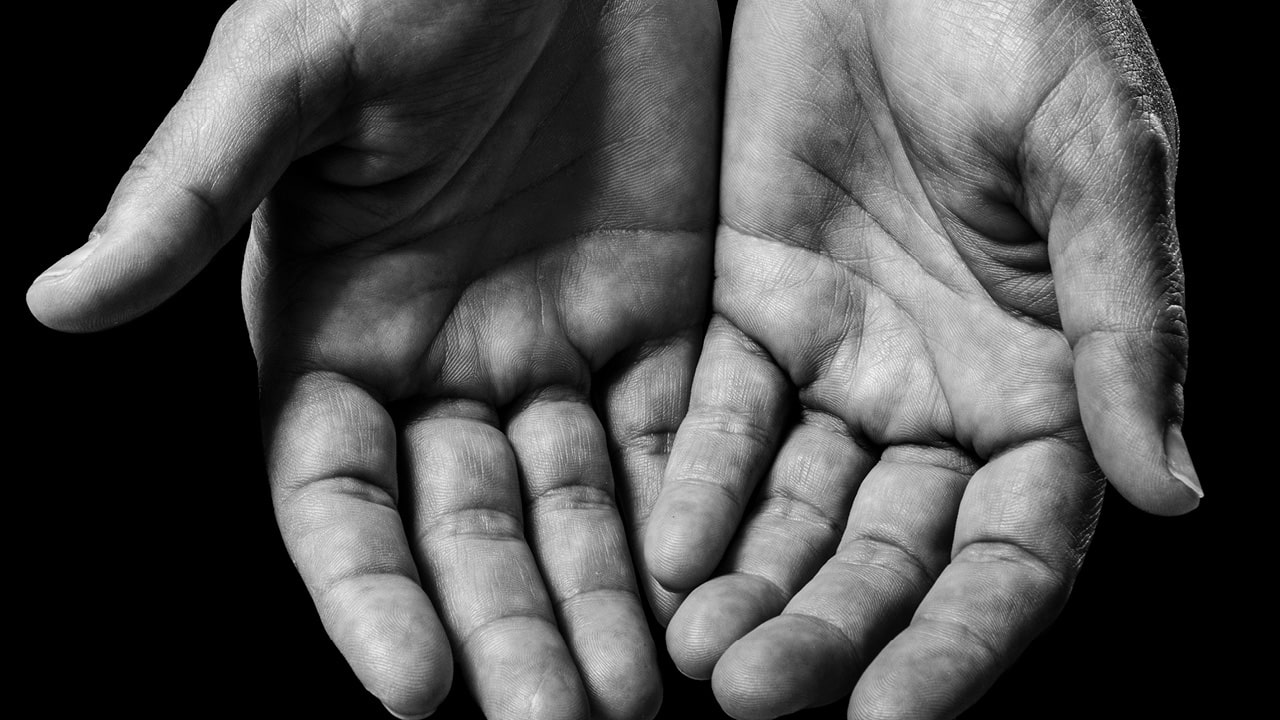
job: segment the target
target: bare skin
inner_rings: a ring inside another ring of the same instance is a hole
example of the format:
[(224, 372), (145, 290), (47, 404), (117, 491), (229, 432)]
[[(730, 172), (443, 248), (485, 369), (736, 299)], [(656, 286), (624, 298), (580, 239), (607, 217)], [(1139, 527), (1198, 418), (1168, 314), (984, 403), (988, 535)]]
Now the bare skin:
[(646, 541), (649, 570), (672, 591), (693, 591), (668, 624), (667, 645), (682, 672), (711, 679), (720, 704), (735, 718), (770, 718), (851, 695), (849, 718), (946, 718), (969, 706), (1061, 610), (1090, 541), (1107, 478), (1136, 506), (1163, 515), (1193, 510), (1202, 494), (1179, 429), (1186, 339), (1172, 193), (1178, 129), (1167, 86), (1134, 9), (1126, 2), (924, 0), (741, 2), (731, 41), (713, 317)]
[(1091, 535), (1105, 473), (1139, 508), (1170, 515), (1196, 506), (1195, 475), (1178, 432), (1185, 339), (1171, 193), (1177, 128), (1162, 76), (1129, 5), (1117, 2), (746, 2), (739, 15), (728, 99), (713, 321), (647, 549), (631, 569), (667, 460), (668, 438), (684, 414), (706, 319), (717, 136), (716, 14), (708, 2), (592, 0), (385, 3), (280, 1), (237, 4), (225, 19), (196, 80), (121, 184), (91, 243), (37, 280), (27, 299), (45, 324), (74, 332), (112, 327), (155, 306), (192, 276), (256, 208), (243, 281), (246, 316), (261, 372), (269, 467), (281, 529), (330, 634), (365, 685), (399, 715), (429, 713), (447, 693), (456, 661), (488, 717), (650, 717), (661, 695), (639, 593), (671, 624), (667, 644), (682, 670), (712, 679), (724, 708), (737, 717), (768, 717), (852, 694), (851, 717), (951, 717), (971, 702), (1061, 608)]
[(76, 332), (110, 327), (151, 309), (193, 276), (253, 212), (243, 277), (245, 317), (259, 365), (268, 467), (280, 529), (328, 632), (367, 688), (400, 716), (430, 713), (448, 693), (455, 661), (488, 718), (652, 717), (662, 698), (656, 659), (629, 550), (661, 478), (669, 438), (683, 414), (707, 312), (718, 127), (719, 25), (714, 4), (599, 0), (380, 3), (285, 1), (239, 3), (224, 16), (194, 82), (123, 179), (89, 243), (36, 281), (27, 298), (33, 313), (50, 327)]

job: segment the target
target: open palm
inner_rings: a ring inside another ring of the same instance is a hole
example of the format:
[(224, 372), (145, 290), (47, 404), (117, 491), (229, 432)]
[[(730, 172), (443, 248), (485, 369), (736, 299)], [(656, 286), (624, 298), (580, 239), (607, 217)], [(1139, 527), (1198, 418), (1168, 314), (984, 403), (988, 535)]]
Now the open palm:
[(719, 701), (735, 717), (773, 717), (853, 693), (849, 717), (949, 718), (971, 703), (1064, 604), (1101, 508), (1105, 473), (1132, 502), (1157, 513), (1180, 513), (1195, 507), (1199, 491), (1179, 429), (1185, 337), (1171, 191), (1177, 133), (1168, 91), (1131, 5), (1117, 2), (979, 2), (810, 0), (795, 3), (741, 2), (732, 35), (712, 324), (646, 540), (649, 568), (665, 587), (693, 591), (670, 621), (667, 644), (683, 672), (712, 679)]
[(242, 283), (247, 321), (260, 368), (269, 469), (281, 532), (330, 634), (367, 687), (398, 714), (431, 711), (445, 697), (455, 658), (490, 718), (652, 716), (662, 692), (616, 495), (638, 533), (661, 478), (667, 442), (684, 411), (706, 313), (714, 206), (718, 19), (713, 4), (677, 1), (640, 4), (597, 0), (535, 3), (494, 0), (480, 3), (240, 3), (225, 16), (193, 84), (121, 183), (92, 241), (33, 285), (29, 304), (45, 323), (70, 331), (105, 327), (141, 313), (181, 286), (256, 208)]

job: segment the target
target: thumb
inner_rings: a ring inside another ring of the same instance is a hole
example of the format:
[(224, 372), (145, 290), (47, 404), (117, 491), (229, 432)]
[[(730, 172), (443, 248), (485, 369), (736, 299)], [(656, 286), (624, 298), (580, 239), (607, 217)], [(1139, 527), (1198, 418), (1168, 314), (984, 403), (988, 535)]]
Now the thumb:
[(1049, 171), (1040, 175), (1042, 187), (1034, 188), (1049, 216), (1049, 252), (1064, 330), (1072, 346), (1082, 421), (1099, 465), (1120, 494), (1140, 509), (1163, 515), (1178, 515), (1196, 508), (1203, 493), (1180, 428), (1183, 419), (1182, 392), (1187, 360), (1187, 337), (1183, 298), (1183, 275), (1175, 223), (1173, 191), (1177, 149), (1177, 121), (1168, 87), (1139, 24), (1126, 45), (1108, 53), (1119, 61), (1071, 76), (1040, 109), (1027, 135), (1029, 163)]
[(302, 47), (314, 48), (318, 45), (296, 42), (301, 26), (290, 10), (275, 9), (265, 13), (240, 3), (223, 16), (195, 78), (120, 181), (104, 213), (85, 244), (46, 270), (28, 289), (27, 304), (37, 320), (54, 329), (77, 332), (99, 330), (135, 318), (167, 299), (199, 272), (240, 227), (298, 154), (309, 120), (319, 118), (329, 110), (307, 100), (334, 96), (317, 88), (336, 73), (315, 70), (333, 64), (300, 57)]

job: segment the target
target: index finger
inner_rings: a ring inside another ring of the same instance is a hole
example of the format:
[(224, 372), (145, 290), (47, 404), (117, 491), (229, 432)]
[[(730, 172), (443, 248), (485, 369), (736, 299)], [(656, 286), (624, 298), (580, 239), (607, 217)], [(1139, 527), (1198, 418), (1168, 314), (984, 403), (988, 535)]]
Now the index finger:
[(435, 610), (422, 587), (397, 506), (396, 433), (392, 420), (380, 404), (361, 388), (335, 373), (316, 373), (264, 379), (263, 413), (269, 476), (278, 521), (285, 544), (315, 603), (323, 625), (364, 686), (398, 716), (421, 716), (434, 710), (446, 697), (452, 682), (452, 657), (447, 638)]
[(1106, 483), (1082, 443), (1043, 437), (999, 454), (973, 475), (962, 499), (950, 564), (943, 571), (917, 609), (908, 628), (888, 643), (862, 674), (850, 699), (849, 718), (952, 718), (977, 700), (1038, 634), (1053, 621), (1064, 606), (1093, 533)]

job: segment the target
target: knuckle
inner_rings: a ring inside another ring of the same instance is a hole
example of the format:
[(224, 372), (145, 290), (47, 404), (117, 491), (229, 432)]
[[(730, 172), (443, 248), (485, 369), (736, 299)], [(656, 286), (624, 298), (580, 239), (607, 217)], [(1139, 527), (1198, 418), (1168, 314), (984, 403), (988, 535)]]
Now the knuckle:
[(540, 487), (530, 487), (531, 502), (537, 505), (539, 511), (572, 511), (599, 510), (611, 513), (615, 511), (614, 497), (608, 488), (582, 482), (569, 482), (558, 484), (550, 484)]
[(849, 538), (842, 542), (837, 552), (836, 561), (845, 566), (865, 570), (874, 568), (886, 572), (895, 577), (920, 596), (938, 579), (938, 569), (917, 550), (901, 540), (882, 534), (860, 533)]
[(436, 517), (419, 530), (418, 539), (421, 547), (436, 548), (459, 541), (470, 540), (525, 542), (523, 520), (518, 514), (495, 508), (463, 508)]
[(955, 562), (1005, 568), (990, 574), (993, 583), (1004, 586), (1004, 595), (1025, 598), (1031, 607), (1060, 608), (1065, 602), (1072, 586), (1076, 567), (1075, 558), (1064, 554), (1060, 557), (1052, 557), (1031, 551), (1012, 542), (983, 541), (967, 544), (957, 556)]
[(771, 444), (773, 432), (756, 418), (743, 413), (709, 410), (688, 414), (680, 428), (681, 433), (697, 434), (711, 438), (718, 438), (724, 442), (737, 441), (753, 446), (765, 447)]

